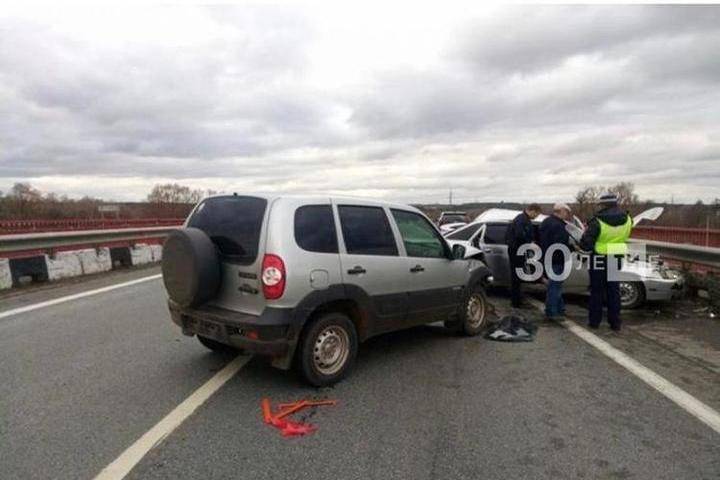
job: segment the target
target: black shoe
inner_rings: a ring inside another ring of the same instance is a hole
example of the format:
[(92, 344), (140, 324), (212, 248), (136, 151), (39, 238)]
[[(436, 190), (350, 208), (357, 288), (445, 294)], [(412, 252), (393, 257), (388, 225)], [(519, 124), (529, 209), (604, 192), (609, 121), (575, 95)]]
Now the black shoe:
[(592, 329), (593, 330), (599, 330), (599, 325), (596, 325), (588, 324), (588, 328)]
[(613, 332), (619, 333), (621, 331), (621, 327), (619, 326), (612, 326), (610, 327)]

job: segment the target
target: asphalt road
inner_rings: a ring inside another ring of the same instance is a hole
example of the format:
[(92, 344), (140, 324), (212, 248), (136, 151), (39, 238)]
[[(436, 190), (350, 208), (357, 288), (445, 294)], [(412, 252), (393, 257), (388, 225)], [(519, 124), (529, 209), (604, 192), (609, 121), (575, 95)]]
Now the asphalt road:
[[(631, 478), (636, 479), (718, 479), (720, 475), (720, 435), (565, 329), (543, 323), (533, 343), (509, 344), (450, 336), (441, 327), (429, 326), (377, 337), (362, 346), (353, 375), (332, 389), (317, 390), (304, 386), (293, 372), (275, 371), (265, 360), (255, 357), (201, 407), (140, 461), (127, 478), (204, 479), (236, 478), (519, 479)], [(151, 281), (0, 319), (0, 476), (4, 479), (91, 479), (232, 359), (207, 352), (195, 339), (184, 337), (168, 318), (161, 281)], [(612, 343), (716, 409), (720, 409), (720, 374), (683, 349), (671, 349), (658, 338), (646, 339), (630, 325), (622, 337), (607, 337)], [(317, 408), (311, 419), (319, 431), (307, 437), (286, 439), (260, 421), (260, 399), (266, 396), (281, 403), (308, 396), (323, 396), (339, 400), (338, 406)], [(156, 273), (154, 268), (0, 297), (0, 311)], [(578, 305), (570, 312), (579, 319), (583, 313)]]

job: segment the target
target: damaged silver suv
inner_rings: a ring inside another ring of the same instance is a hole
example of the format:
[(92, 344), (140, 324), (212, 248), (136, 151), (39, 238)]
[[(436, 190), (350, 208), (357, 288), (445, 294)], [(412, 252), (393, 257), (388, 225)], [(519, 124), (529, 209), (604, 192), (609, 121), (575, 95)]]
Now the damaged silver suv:
[(182, 228), (169, 234), (164, 246), (162, 269), (172, 320), (189, 336), (196, 335), (201, 343), (212, 350), (236, 349), (271, 356), (274, 366), (288, 370), (294, 361), (307, 382), (316, 386), (331, 385), (346, 376), (355, 359), (359, 343), (375, 335), (442, 320), (449, 329), (467, 335), (478, 335), (485, 326), (489, 310), (483, 286), (491, 280), (490, 273), (482, 262), (465, 258), (465, 248), (459, 245), (452, 249), (431, 222), (418, 210), (410, 206), (350, 198), (231, 195), (207, 197), (196, 206)]

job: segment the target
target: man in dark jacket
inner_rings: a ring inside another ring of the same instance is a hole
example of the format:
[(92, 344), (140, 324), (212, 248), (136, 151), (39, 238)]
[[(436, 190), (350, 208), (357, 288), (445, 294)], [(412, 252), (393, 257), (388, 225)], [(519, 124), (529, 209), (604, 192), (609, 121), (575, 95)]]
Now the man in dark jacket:
[(522, 270), (525, 265), (525, 255), (518, 255), (518, 249), (524, 244), (534, 242), (534, 232), (532, 222), (541, 212), (540, 206), (536, 203), (532, 203), (525, 208), (523, 212), (516, 216), (509, 226), (506, 232), (506, 241), (510, 263), (511, 297), (513, 307), (522, 307), (521, 281), (516, 270), (518, 269)]
[(616, 195), (607, 192), (598, 199), (599, 209), (596, 215), (588, 222), (588, 226), (580, 241), (580, 246), (584, 250), (593, 252), (590, 261), (590, 281), (591, 293), (589, 303), (589, 328), (598, 329), (602, 319), (602, 310), (606, 298), (607, 306), (607, 319), (612, 330), (620, 332), (621, 324), (620, 313), (621, 305), (619, 284), (618, 279), (613, 277), (613, 273), (619, 271), (621, 267), (621, 261), (627, 250), (626, 242), (630, 235), (632, 228), (632, 219), (628, 213), (621, 210), (618, 205), (618, 199)]
[[(563, 280), (552, 279), (563, 274), (565, 267), (565, 263), (571, 261), (567, 254), (570, 244), (570, 237), (565, 227), (571, 216), (571, 211), (569, 205), (562, 203), (556, 203), (553, 208), (553, 213), (542, 222), (539, 228), (539, 241), (543, 254), (543, 264), (546, 268), (553, 268), (552, 276), (545, 270), (548, 283), (547, 287), (545, 313), (550, 320), (564, 316), (565, 308), (562, 292)], [(563, 245), (568, 248), (565, 253), (555, 247), (554, 251), (548, 252), (555, 245)], [(546, 257), (549, 253), (553, 256), (549, 261)]]

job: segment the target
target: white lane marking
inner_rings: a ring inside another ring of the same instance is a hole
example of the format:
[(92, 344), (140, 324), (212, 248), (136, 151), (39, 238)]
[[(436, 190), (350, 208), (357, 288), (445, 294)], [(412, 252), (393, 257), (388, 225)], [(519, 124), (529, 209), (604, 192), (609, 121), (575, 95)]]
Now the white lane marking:
[[(720, 413), (710, 407), (669, 381), (603, 340), (588, 330), (569, 320), (564, 320), (559, 322), (564, 327), (636, 376), (644, 382), (655, 389), (667, 398), (708, 426), (716, 432), (720, 434)], [(540, 311), (544, 312), (544, 304), (534, 299), (530, 299), (531, 303)]]
[(121, 454), (120, 456), (101, 471), (93, 480), (121, 480), (132, 470), (151, 449), (158, 445), (213, 394), (237, 373), (252, 357), (245, 355), (239, 355), (203, 385), (194, 392)]
[(162, 274), (157, 274), (125, 282), (83, 292), (54, 299), (1, 312), (0, 313), (0, 319), (12, 316), (63, 303), (78, 299), (103, 293), (125, 287), (160, 278)]

